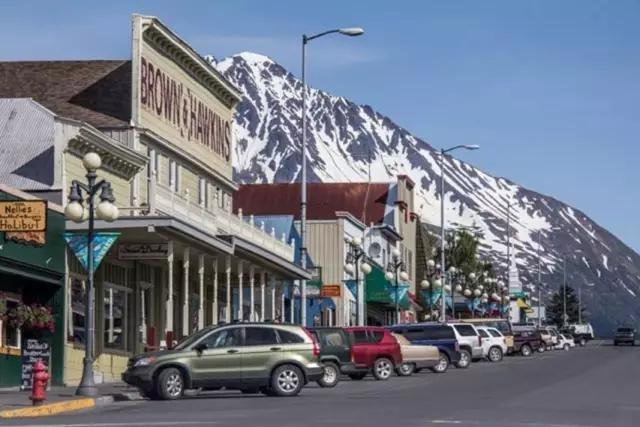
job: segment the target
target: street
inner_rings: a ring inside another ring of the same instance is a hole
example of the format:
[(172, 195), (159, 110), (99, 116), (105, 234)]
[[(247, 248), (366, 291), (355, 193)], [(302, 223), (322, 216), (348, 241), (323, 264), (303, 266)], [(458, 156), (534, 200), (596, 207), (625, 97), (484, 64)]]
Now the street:
[(518, 356), (506, 357), (503, 362), (494, 364), (486, 362), (475, 363), (467, 370), (451, 369), (444, 375), (423, 372), (408, 378), (395, 377), (383, 383), (368, 378), (362, 381), (345, 380), (333, 389), (321, 389), (314, 384), (309, 386), (296, 398), (272, 398), (259, 395), (244, 396), (237, 392), (214, 392), (170, 402), (156, 401), (124, 402), (80, 413), (43, 419), (12, 420), (3, 425), (56, 426), (96, 426), (105, 427), (182, 425), (187, 426), (311, 426), (343, 425), (362, 426), (426, 426), (430, 425), (543, 427), (596, 426), (635, 426), (640, 424), (640, 403), (638, 399), (638, 381), (640, 377), (639, 348), (590, 343), (586, 348), (537, 354), (528, 359)]

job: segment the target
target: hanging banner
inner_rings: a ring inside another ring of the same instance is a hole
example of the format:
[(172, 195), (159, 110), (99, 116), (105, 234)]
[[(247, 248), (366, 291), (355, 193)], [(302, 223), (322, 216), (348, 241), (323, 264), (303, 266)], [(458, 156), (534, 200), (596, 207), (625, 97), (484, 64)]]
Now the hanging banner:
[(345, 280), (344, 282), (348, 290), (350, 291), (354, 298), (357, 298), (357, 282), (354, 280)]
[[(120, 232), (99, 232), (93, 234), (93, 271), (90, 273), (95, 273), (104, 257), (120, 235)], [(88, 244), (87, 234), (71, 233), (67, 232), (65, 235), (65, 239), (68, 245), (72, 250), (78, 260), (88, 273), (88, 252), (87, 248)]]

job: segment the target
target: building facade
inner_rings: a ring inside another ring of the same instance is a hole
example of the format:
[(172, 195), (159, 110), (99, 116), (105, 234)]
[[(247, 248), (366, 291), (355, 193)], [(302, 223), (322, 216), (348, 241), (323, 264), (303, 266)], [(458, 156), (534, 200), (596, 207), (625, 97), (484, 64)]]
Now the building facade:
[[(0, 63), (0, 82), (0, 95), (6, 105), (0, 114), (15, 119), (17, 113), (8, 104), (29, 101), (48, 114), (54, 128), (37, 149), (0, 172), (9, 179), (30, 178), (20, 187), (65, 205), (71, 180), (85, 180), (81, 157), (89, 151), (97, 152), (104, 161), (98, 175), (111, 183), (121, 217), (113, 223), (96, 221), (96, 230), (120, 233), (117, 241), (96, 272), (96, 379), (118, 380), (131, 353), (162, 347), (207, 325), (238, 320), (263, 320), (278, 317), (277, 306), (267, 302), (282, 297), (285, 281), (312, 277), (294, 263), (294, 247), (285, 236), (278, 236), (248, 216), (234, 214), (231, 209), (237, 187), (232, 178), (232, 154), (234, 150), (232, 118), (241, 94), (176, 34), (154, 17), (133, 16), (132, 59), (123, 61), (68, 61)], [(66, 309), (65, 383), (73, 384), (80, 380), (84, 347), (85, 271), (68, 251), (66, 265), (68, 302)], [(83, 233), (88, 225), (66, 221), (67, 231)], [(25, 140), (6, 135), (18, 153)], [(35, 162), (48, 177), (36, 176)], [(16, 124), (16, 129), (23, 129), (26, 124)]]

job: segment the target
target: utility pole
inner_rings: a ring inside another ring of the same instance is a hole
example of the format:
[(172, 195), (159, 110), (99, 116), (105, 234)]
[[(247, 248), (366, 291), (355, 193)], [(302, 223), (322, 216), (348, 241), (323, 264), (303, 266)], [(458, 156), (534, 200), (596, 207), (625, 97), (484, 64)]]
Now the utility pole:
[(566, 256), (563, 256), (563, 327), (566, 327), (567, 318), (566, 303)]
[[(509, 198), (507, 206), (507, 245), (506, 258), (507, 256), (506, 265), (506, 285), (508, 289), (510, 288), (510, 211), (511, 201)], [(504, 304), (504, 297), (502, 302), (501, 300), (501, 304)], [(501, 313), (501, 317), (503, 317), (504, 313)], [(501, 310), (504, 312), (504, 308)], [(507, 292), (511, 292), (509, 290)]]
[(537, 249), (538, 267), (538, 327), (541, 327), (541, 258), (540, 254), (541, 244), (541, 232), (542, 231), (538, 230), (538, 245)]
[(582, 324), (581, 317), (581, 285), (578, 290), (578, 324)]

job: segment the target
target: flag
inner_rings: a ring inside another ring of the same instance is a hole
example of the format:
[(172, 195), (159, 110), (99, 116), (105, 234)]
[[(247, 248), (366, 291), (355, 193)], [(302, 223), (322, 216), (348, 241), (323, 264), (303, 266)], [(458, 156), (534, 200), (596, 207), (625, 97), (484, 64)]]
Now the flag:
[[(90, 273), (95, 273), (104, 257), (121, 233), (115, 232), (99, 232), (93, 234), (93, 272)], [(88, 239), (86, 234), (73, 233), (67, 232), (64, 236), (66, 242), (86, 271), (88, 272)]]

